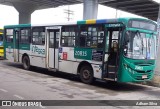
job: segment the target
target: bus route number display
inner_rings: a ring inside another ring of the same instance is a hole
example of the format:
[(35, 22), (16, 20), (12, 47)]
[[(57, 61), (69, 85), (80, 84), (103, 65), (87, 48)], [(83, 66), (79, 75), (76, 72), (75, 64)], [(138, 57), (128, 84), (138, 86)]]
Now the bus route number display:
[(74, 58), (80, 59), (91, 60), (98, 61), (102, 61), (103, 55), (103, 51), (102, 50), (98, 50), (86, 48), (75, 48), (74, 51)]
[(92, 52), (91, 49), (79, 48), (75, 48), (74, 51), (74, 58), (81, 59), (91, 60), (91, 56)]

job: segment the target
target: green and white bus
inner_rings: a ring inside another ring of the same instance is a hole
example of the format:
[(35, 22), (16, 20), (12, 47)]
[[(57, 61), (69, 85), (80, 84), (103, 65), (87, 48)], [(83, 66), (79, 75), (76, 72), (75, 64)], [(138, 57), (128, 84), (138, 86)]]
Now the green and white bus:
[(5, 48), (5, 56), (9, 61), (23, 63), (24, 69), (29, 70), (31, 66), (35, 66), (50, 69), (48, 70), (64, 72), (73, 74), (78, 75), (83, 82), (88, 84), (92, 83), (95, 78), (99, 79), (106, 80), (121, 82), (140, 82), (144, 81), (151, 80), (154, 74), (155, 62), (156, 58), (157, 42), (157, 25), (155, 22), (148, 19), (134, 18), (120, 18), (116, 19), (89, 20), (87, 20), (74, 22), (39, 25), (25, 24), (4, 26)]

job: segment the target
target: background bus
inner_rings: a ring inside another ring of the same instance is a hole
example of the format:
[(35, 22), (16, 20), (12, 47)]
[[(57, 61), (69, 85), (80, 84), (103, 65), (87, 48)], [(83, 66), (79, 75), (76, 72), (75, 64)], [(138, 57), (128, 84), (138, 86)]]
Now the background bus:
[(10, 61), (23, 63), (24, 69), (28, 70), (31, 66), (35, 66), (49, 69), (55, 71), (60, 71), (75, 74), (80, 76), (81, 80), (85, 83), (92, 83), (95, 78), (106, 80), (116, 81), (121, 82), (138, 82), (142, 81), (151, 80), (154, 74), (156, 51), (157, 29), (157, 25), (152, 21), (147, 19), (133, 18), (121, 18), (117, 19), (91, 20), (89, 20), (63, 24), (37, 25), (33, 25), (27, 24), (4, 26), (5, 36), (5, 57)]
[(4, 56), (4, 52), (3, 41), (3, 29), (0, 29), (0, 57), (3, 57)]

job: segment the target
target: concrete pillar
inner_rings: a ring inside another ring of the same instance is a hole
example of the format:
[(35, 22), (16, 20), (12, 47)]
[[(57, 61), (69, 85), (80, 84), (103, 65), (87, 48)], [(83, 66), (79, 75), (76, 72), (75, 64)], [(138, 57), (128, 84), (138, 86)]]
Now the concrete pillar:
[(31, 23), (31, 16), (32, 12), (19, 12), (19, 24), (27, 24)]
[(156, 66), (156, 69), (155, 70), (156, 74), (160, 75), (160, 3), (159, 5), (159, 9), (157, 21), (158, 28), (157, 26), (158, 32), (158, 43), (159, 41), (158, 48), (158, 52), (157, 50), (158, 54), (157, 52)]
[(27, 24), (31, 23), (31, 15), (37, 8), (37, 6), (33, 4), (21, 2), (14, 2), (12, 3), (15, 8), (19, 13), (19, 24)]
[(83, 10), (83, 18), (84, 20), (89, 19), (96, 19), (97, 18), (98, 8), (98, 0), (83, 0), (83, 5), (84, 3)]

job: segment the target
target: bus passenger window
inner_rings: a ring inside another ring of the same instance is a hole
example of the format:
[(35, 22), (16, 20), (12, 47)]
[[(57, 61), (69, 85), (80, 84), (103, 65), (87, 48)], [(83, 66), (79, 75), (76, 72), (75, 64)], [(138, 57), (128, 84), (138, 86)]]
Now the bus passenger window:
[[(87, 33), (87, 27), (84, 26), (84, 28), (82, 25), (80, 35), (80, 39), (79, 43), (80, 47), (85, 47), (86, 45), (87, 35), (91, 35), (91, 33)], [(89, 43), (88, 42), (88, 44), (89, 44)]]
[(31, 38), (30, 33), (30, 29), (26, 29), (28, 28), (24, 29), (21, 29), (20, 34), (20, 43), (25, 43), (23, 44), (27, 43), (30, 43), (30, 36)]
[(6, 42), (13, 42), (13, 29), (6, 29)]
[(32, 43), (36, 45), (44, 45), (45, 43), (45, 27), (34, 27), (32, 30), (32, 36), (33, 34), (32, 39)]
[(80, 35), (80, 41), (79, 43), (80, 47), (84, 47), (97, 48), (103, 48), (103, 41), (104, 35), (104, 31), (103, 27), (98, 25), (89, 26), (83, 25), (85, 26), (81, 26)]
[(98, 33), (98, 39), (97, 48), (103, 48), (103, 44), (105, 43), (103, 43), (104, 37), (104, 31), (103, 30), (99, 30)]
[(75, 26), (65, 26), (63, 27), (62, 28), (62, 36), (61, 41), (62, 47), (74, 47), (75, 45), (75, 39), (77, 35), (78, 31), (77, 33), (77, 27)]
[(40, 35), (42, 39), (41, 38), (42, 42), (43, 46), (45, 43), (45, 32), (40, 32)]

